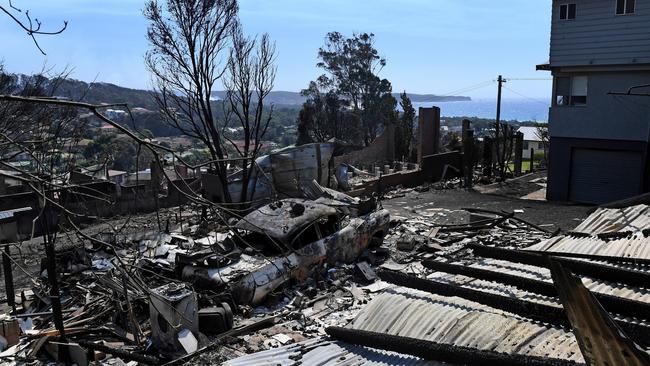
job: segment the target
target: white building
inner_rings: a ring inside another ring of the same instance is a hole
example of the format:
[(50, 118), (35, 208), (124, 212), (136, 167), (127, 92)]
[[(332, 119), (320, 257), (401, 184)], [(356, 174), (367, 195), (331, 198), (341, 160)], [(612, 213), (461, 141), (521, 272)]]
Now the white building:
[(531, 127), (523, 126), (518, 129), (518, 132), (521, 132), (523, 134), (523, 138), (522, 157), (525, 159), (530, 159), (531, 155), (531, 149), (534, 149), (535, 152), (544, 152), (544, 146), (537, 127)]

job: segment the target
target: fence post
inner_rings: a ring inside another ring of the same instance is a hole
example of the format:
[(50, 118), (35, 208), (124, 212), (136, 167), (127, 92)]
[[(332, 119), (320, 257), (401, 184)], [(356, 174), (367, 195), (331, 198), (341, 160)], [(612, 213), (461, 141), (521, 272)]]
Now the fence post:
[(2, 254), (3, 259), (2, 262), (4, 272), (5, 288), (8, 306), (10, 306), (14, 312), (16, 311), (15, 300), (15, 294), (13, 277), (10, 248), (9, 244), (5, 242)]
[(483, 153), (481, 165), (482, 165), (482, 174), (489, 179), (493, 178), (492, 177), (493, 155), (493, 141), (490, 137), (486, 136), (483, 139)]
[(463, 139), (465, 135), (467, 130), (469, 130), (471, 127), (471, 121), (467, 119), (463, 119), (462, 122), (462, 132), (461, 136), (463, 136)]
[(530, 173), (534, 172), (534, 155), (535, 151), (534, 148), (531, 148), (530, 151), (530, 167), (529, 171)]
[(464, 181), (465, 179), (464, 186), (467, 189), (471, 189), (473, 184), (474, 152), (474, 132), (471, 128), (464, 131), (463, 140), (463, 159)]
[(522, 171), (523, 144), (523, 133), (517, 131), (515, 139), (514, 155), (515, 153), (514, 160), (514, 172), (515, 176), (521, 175)]

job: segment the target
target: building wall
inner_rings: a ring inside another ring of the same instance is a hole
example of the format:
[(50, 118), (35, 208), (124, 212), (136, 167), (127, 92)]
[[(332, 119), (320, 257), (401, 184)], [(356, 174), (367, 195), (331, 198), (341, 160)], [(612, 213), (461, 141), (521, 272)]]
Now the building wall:
[[(587, 102), (586, 106), (551, 106), (549, 116), (549, 136), (556, 137), (591, 139), (606, 139), (632, 141), (647, 141), (650, 133), (650, 98), (637, 96), (624, 96), (608, 95), (609, 92), (625, 92), (632, 86), (643, 84), (650, 84), (650, 71), (630, 71), (626, 72), (618, 72), (566, 73), (554, 72), (554, 76), (588, 75)], [(642, 89), (638, 92), (648, 92), (648, 89)], [(646, 37), (650, 38), (650, 32)]]
[[(550, 60), (551, 67), (595, 65), (650, 64), (650, 6), (650, 1), (644, 0), (636, 0), (636, 13), (627, 15), (615, 15), (616, 0), (553, 0)], [(574, 2), (577, 6), (576, 19), (572, 20), (560, 20), (560, 5)]]
[(436, 154), (439, 152), (440, 130), (440, 108), (436, 107), (426, 108), (420, 106), (418, 114), (418, 132), (417, 153), (418, 163), (423, 165), (423, 157)]
[(522, 158), (526, 159), (530, 159), (531, 154), (530, 153), (530, 148), (534, 149), (535, 153), (542, 152), (544, 151), (544, 147), (542, 142), (538, 141), (524, 141), (523, 147), (522, 150)]
[(394, 143), (395, 141), (395, 125), (388, 125), (382, 134), (375, 139), (370, 145), (361, 150), (355, 151), (339, 156), (334, 157), (334, 166), (338, 166), (341, 164), (348, 164), (356, 166), (361, 165), (365, 167), (373, 164), (392, 163), (395, 159)]
[[(587, 139), (556, 137), (550, 137), (549, 166), (547, 186), (547, 199), (554, 201), (571, 201), (571, 189), (591, 189), (591, 186), (573, 187), (571, 185), (573, 160), (576, 149), (592, 149), (600, 151), (621, 152), (627, 152), (641, 159), (643, 167), (647, 165), (646, 153), (647, 143), (639, 141), (629, 141), (605, 139)], [(636, 171), (627, 171), (625, 176), (637, 179), (641, 188), (638, 192), (632, 192), (631, 196), (648, 190), (647, 168)], [(610, 171), (603, 169), (598, 171), (602, 178), (595, 178), (593, 184), (600, 184), (595, 180), (621, 179), (612, 175)], [(607, 199), (603, 198), (598, 202), (598, 197), (590, 203), (607, 203)], [(620, 161), (623, 167), (627, 162)]]

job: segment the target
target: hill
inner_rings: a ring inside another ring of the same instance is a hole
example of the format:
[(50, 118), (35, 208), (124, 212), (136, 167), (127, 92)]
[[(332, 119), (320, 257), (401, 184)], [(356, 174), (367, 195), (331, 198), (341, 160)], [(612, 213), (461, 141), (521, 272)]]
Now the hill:
[(65, 79), (57, 90), (57, 95), (75, 100), (81, 100), (89, 103), (98, 104), (105, 103), (109, 104), (116, 103), (128, 103), (130, 107), (139, 107), (154, 110), (158, 108), (152, 92), (144, 90), (126, 88), (114, 84), (101, 82), (89, 83), (82, 81), (71, 79)]
[[(306, 98), (297, 92), (283, 91), (272, 91), (267, 98), (267, 102), (280, 105), (301, 105), (305, 102)], [(439, 96), (431, 94), (414, 94), (406, 93), (413, 102), (423, 103), (428, 102), (439, 102), (462, 101), (470, 101), (471, 97), (459, 96)], [(216, 91), (212, 93), (213, 98), (218, 99), (223, 99), (226, 95), (226, 91)], [(393, 93), (394, 97), (399, 100), (400, 96), (400, 93)]]
[[(93, 104), (108, 103), (127, 103), (132, 107), (140, 107), (152, 110), (156, 110), (158, 107), (151, 91), (128, 88), (109, 83), (101, 82), (88, 83), (83, 81), (72, 79), (65, 79), (61, 84), (57, 90), (57, 96), (66, 97), (75, 100), (82, 100)], [(300, 106), (307, 99), (298, 92), (282, 91), (272, 91), (265, 102), (279, 105), (290, 106)], [(431, 94), (407, 94), (412, 101), (417, 103), (430, 102), (468, 101), (472, 98), (461, 96), (439, 96)], [(226, 91), (214, 91), (212, 95), (214, 99), (222, 99), (226, 96)], [(400, 93), (393, 93), (394, 97), (399, 100)]]

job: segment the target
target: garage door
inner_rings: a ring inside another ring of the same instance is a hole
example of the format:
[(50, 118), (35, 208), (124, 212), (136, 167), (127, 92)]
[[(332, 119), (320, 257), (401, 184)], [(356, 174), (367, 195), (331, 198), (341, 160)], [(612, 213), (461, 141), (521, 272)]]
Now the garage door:
[(571, 167), (570, 190), (570, 200), (576, 202), (601, 204), (627, 198), (641, 193), (642, 157), (640, 153), (607, 150), (585, 149), (573, 149)]

